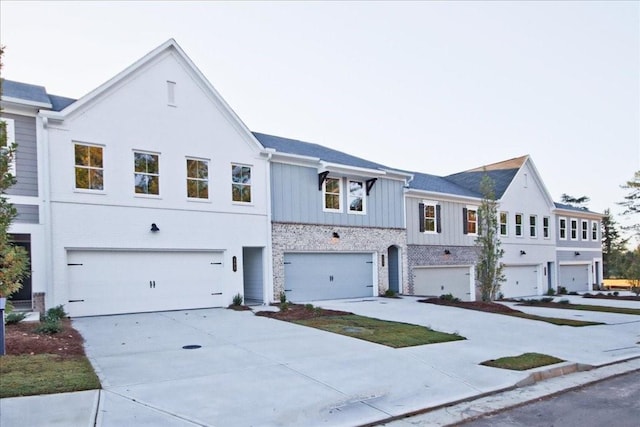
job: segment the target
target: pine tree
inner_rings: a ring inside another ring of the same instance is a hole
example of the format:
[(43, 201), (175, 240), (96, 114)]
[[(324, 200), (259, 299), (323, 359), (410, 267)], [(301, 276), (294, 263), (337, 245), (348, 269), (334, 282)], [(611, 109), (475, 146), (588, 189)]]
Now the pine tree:
[[(626, 209), (622, 214), (623, 215), (637, 218), (640, 213), (640, 170), (634, 173), (634, 178), (620, 187), (630, 192), (624, 197), (625, 201), (618, 203)], [(640, 221), (636, 221), (635, 223), (623, 229), (630, 230), (639, 236), (640, 236)]]
[(480, 187), (483, 198), (480, 205), (478, 223), (479, 225), (478, 236), (475, 241), (480, 250), (476, 270), (477, 285), (480, 291), (481, 297), (483, 301), (488, 301), (495, 300), (500, 290), (501, 283), (505, 280), (503, 273), (503, 266), (501, 259), (504, 254), (498, 232), (498, 205), (495, 199), (495, 185), (493, 180), (486, 174), (482, 179)]
[(605, 209), (601, 224), (602, 228), (602, 241), (603, 263), (603, 273), (605, 278), (620, 277), (624, 274), (623, 258), (621, 256), (625, 250), (625, 246), (628, 240), (622, 238), (618, 229), (618, 225), (614, 218), (611, 214), (609, 209)]

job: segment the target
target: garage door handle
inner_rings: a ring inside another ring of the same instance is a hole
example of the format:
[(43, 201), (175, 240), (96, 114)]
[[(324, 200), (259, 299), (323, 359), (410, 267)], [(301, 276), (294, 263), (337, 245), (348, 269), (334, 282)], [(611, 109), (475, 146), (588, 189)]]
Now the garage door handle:
[(69, 303), (76, 302), (84, 302), (84, 300), (83, 299), (79, 299), (77, 300), (68, 300)]
[(368, 285), (365, 287), (372, 288), (373, 288), (373, 285)]
[(150, 288), (155, 288), (156, 286), (156, 285), (155, 281), (151, 281), (149, 282), (150, 284)]

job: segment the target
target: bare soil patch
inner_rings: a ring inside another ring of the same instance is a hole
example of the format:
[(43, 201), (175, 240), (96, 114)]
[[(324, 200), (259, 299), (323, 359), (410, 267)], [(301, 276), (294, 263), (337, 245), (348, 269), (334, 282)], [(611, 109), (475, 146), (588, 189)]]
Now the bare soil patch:
[(583, 295), (583, 298), (599, 299), (620, 300), (640, 301), (640, 296), (632, 296), (628, 295), (624, 296), (600, 293), (596, 294), (590, 294), (588, 293)]
[(305, 320), (320, 317), (350, 315), (354, 313), (334, 310), (323, 309), (319, 307), (308, 307), (303, 305), (293, 304), (288, 304), (287, 308), (283, 311), (281, 305), (277, 305), (281, 307), (280, 312), (264, 311), (256, 312), (254, 315), (272, 318), (280, 320), (289, 321)]
[(53, 354), (65, 357), (85, 356), (83, 345), (84, 341), (83, 337), (73, 328), (69, 319), (63, 319), (62, 322), (63, 329), (59, 333), (50, 335), (44, 334), (40, 334), (33, 332), (40, 323), (22, 322), (15, 324), (5, 325), (5, 342), (7, 355), (20, 355)]
[(521, 312), (505, 305), (493, 302), (481, 301), (466, 302), (462, 301), (455, 301), (445, 300), (438, 298), (429, 298), (427, 299), (419, 300), (418, 302), (435, 304), (438, 305), (450, 306), (479, 311), (493, 313), (510, 314)]

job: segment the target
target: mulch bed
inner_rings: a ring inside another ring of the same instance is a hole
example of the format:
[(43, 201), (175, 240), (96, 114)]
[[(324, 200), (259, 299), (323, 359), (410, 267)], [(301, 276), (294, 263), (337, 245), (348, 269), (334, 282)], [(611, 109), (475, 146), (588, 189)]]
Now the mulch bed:
[(249, 311), (252, 309), (248, 306), (244, 305), (232, 305), (234, 304), (230, 305), (226, 308), (236, 311)]
[(72, 357), (85, 355), (83, 343), (84, 339), (71, 325), (71, 321), (67, 319), (62, 320), (63, 331), (52, 335), (34, 333), (34, 329), (40, 324), (31, 322), (22, 322), (15, 324), (5, 325), (5, 347), (7, 355), (23, 355), (46, 354), (54, 354), (67, 357)]
[(319, 317), (334, 316), (350, 315), (354, 313), (335, 310), (322, 309), (318, 307), (308, 308), (303, 305), (289, 304), (287, 309), (278, 312), (266, 311), (260, 311), (255, 313), (254, 315), (272, 318), (280, 320), (288, 321), (305, 320)]
[(619, 296), (621, 295), (616, 296), (611, 294), (597, 293), (599, 294), (584, 294), (582, 298), (600, 299), (619, 300), (623, 300), (640, 301), (640, 296)]
[(427, 299), (419, 300), (418, 302), (462, 308), (491, 313), (520, 313), (519, 311), (505, 305), (493, 302), (481, 301), (466, 302), (445, 300), (438, 298), (429, 298)]

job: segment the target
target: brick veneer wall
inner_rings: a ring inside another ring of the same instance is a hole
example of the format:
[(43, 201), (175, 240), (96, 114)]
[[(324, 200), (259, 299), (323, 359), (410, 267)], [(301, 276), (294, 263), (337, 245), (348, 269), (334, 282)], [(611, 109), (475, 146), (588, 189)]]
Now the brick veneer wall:
[[(398, 229), (301, 224), (283, 223), (272, 223), (272, 246), (274, 279), (274, 301), (279, 300), (280, 293), (284, 291), (284, 252), (368, 252), (375, 253), (377, 270), (378, 292), (383, 293), (389, 288), (388, 271), (388, 247), (397, 246), (401, 254), (402, 286), (406, 290), (407, 280), (407, 238), (405, 229)], [(381, 263), (381, 254), (385, 254), (385, 263), (384, 268)], [(339, 239), (332, 238), (334, 231), (340, 235)]]
[[(408, 294), (414, 294), (414, 276), (413, 271), (415, 267), (426, 266), (470, 265), (476, 264), (478, 256), (478, 248), (471, 246), (437, 246), (415, 245), (408, 245), (407, 249), (408, 255), (408, 266), (410, 274), (408, 276)], [(445, 250), (449, 250), (450, 254), (445, 254)]]

